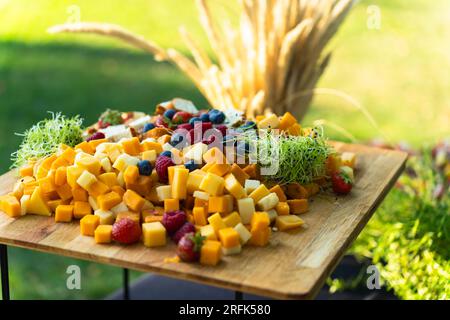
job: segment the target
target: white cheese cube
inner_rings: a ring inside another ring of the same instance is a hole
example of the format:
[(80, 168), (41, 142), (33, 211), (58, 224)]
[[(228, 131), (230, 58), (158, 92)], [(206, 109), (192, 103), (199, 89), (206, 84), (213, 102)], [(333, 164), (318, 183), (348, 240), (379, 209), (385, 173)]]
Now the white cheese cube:
[(130, 128), (124, 125), (116, 125), (114, 126), (110, 126), (104, 129), (100, 130), (100, 132), (104, 133), (106, 139), (116, 142), (122, 139), (123, 138), (132, 138), (133, 136), (131, 132)]
[(78, 185), (80, 185), (83, 189), (88, 190), (89, 186), (91, 186), (95, 181), (96, 183), (97, 179), (93, 174), (86, 170), (83, 171), (83, 172), (76, 181)]
[(163, 151), (168, 151), (172, 150), (173, 147), (170, 143), (166, 142), (162, 147)]
[(133, 128), (138, 131), (144, 127), (145, 125), (151, 121), (151, 117), (147, 115), (148, 116), (146, 116), (133, 120), (126, 124), (130, 127)]
[(260, 182), (259, 180), (255, 180), (247, 179), (246, 181), (245, 179), (244, 187), (247, 193), (248, 194), (249, 194), (254, 191), (254, 190), (260, 186)]
[(125, 154), (122, 154), (118, 157), (117, 158), (112, 167), (120, 171), (125, 171), (125, 169), (129, 166), (137, 165), (139, 161), (140, 160), (136, 157), (134, 157), (124, 153)]
[(233, 255), (238, 254), (240, 253), (242, 249), (241, 245), (237, 245), (237, 246), (230, 248), (226, 248), (222, 247), (222, 251), (223, 255)]
[(276, 193), (273, 192), (268, 195), (260, 199), (257, 204), (258, 209), (262, 210), (263, 211), (267, 211), (274, 208), (278, 203), (279, 201), (279, 199)]
[(234, 228), (238, 233), (240, 238), (240, 241), (242, 245), (246, 244), (251, 237), (251, 233), (250, 232), (242, 223), (238, 223)]
[(240, 213), (242, 223), (245, 224), (249, 224), (253, 215), (255, 211), (254, 199), (250, 198), (244, 198), (242, 199), (237, 200), (239, 215)]
[(88, 203), (89, 203), (91, 207), (94, 211), (99, 209), (99, 207), (95, 198), (91, 196), (89, 196), (88, 199)]
[(193, 197), (198, 198), (202, 200), (208, 201), (209, 199), (209, 194), (205, 192), (201, 191), (196, 191), (193, 193)]
[(115, 218), (114, 214), (110, 211), (106, 211), (99, 209), (98, 209), (94, 211), (94, 215), (98, 216), (100, 219), (100, 225), (112, 225), (114, 222)]
[(163, 201), (166, 199), (171, 199), (172, 197), (172, 186), (170, 185), (164, 185), (156, 188), (156, 190), (159, 201)]
[(110, 210), (116, 217), (117, 215), (117, 214), (121, 212), (125, 212), (128, 211), (128, 207), (123, 201), (117, 205)]
[(105, 172), (111, 172), (112, 170), (112, 166), (110, 161), (108, 157), (103, 158), (100, 162), (100, 163)]
[(271, 223), (275, 220), (278, 215), (275, 209), (269, 209), (271, 210), (267, 210), (266, 212), (268, 215)]
[(120, 171), (117, 176), (117, 181), (119, 185), (123, 188), (125, 185), (124, 175), (124, 171)]
[(26, 215), (27, 211), (27, 206), (31, 196), (29, 195), (23, 195), (20, 200), (21, 210), (21, 216), (22, 216)]
[(201, 143), (197, 143), (190, 148), (185, 154), (184, 152), (184, 159), (186, 162), (193, 159), (196, 164), (201, 164), (203, 160), (203, 154), (208, 150), (208, 146), (207, 145), (200, 142)]

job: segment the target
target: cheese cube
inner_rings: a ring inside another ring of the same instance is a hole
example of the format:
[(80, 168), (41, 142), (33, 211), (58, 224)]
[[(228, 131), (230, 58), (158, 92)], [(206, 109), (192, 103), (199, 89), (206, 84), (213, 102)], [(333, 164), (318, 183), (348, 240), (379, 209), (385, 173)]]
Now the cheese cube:
[(266, 212), (269, 217), (270, 223), (274, 222), (276, 218), (278, 215), (276, 210), (274, 209), (269, 209), (271, 210), (267, 210)]
[(235, 211), (223, 218), (223, 220), (227, 227), (234, 227), (238, 224), (241, 223), (241, 217), (238, 212)]
[(61, 186), (67, 183), (67, 168), (65, 167), (60, 167), (56, 169), (55, 176), (55, 180), (54, 182), (56, 186)]
[(137, 166), (133, 166), (131, 165), (127, 167), (124, 172), (124, 180), (126, 184), (132, 184), (136, 182), (139, 176), (139, 170)]
[(260, 174), (258, 165), (254, 163), (248, 165), (242, 170), (249, 175), (251, 179), (260, 179)]
[(260, 199), (257, 203), (258, 208), (263, 211), (267, 211), (271, 209), (275, 208), (279, 201), (277, 194), (273, 192), (266, 196)]
[(171, 185), (164, 185), (162, 186), (156, 187), (156, 191), (159, 201), (162, 202), (166, 199), (172, 198), (172, 189)]
[(76, 201), (75, 200), (73, 210), (73, 214), (75, 218), (80, 219), (88, 215), (91, 215), (92, 213), (92, 209), (89, 203), (88, 202)]
[(54, 183), (54, 177), (52, 176), (48, 176), (38, 180), (39, 185), (41, 189), (41, 192), (45, 194), (50, 193), (54, 191), (56, 191), (56, 187)]
[(132, 210), (137, 212), (141, 210), (145, 203), (145, 199), (143, 198), (138, 194), (132, 190), (127, 190), (123, 196), (123, 200), (128, 207)]
[(243, 245), (247, 243), (251, 237), (251, 233), (250, 232), (242, 223), (238, 223), (234, 228), (237, 232), (239, 235), (240, 239), (240, 243)]
[(208, 265), (213, 266), (217, 265), (220, 260), (221, 256), (221, 244), (219, 241), (211, 240), (206, 240), (203, 244), (201, 249), (200, 256), (200, 263), (204, 265)]
[(87, 201), (91, 207), (94, 211), (99, 209), (99, 207), (96, 200), (93, 196), (89, 196)]
[(148, 216), (147, 216), (143, 219), (144, 223), (161, 222), (162, 224), (163, 216), (154, 215), (150, 215)]
[(194, 224), (200, 226), (205, 226), (207, 223), (208, 212), (205, 207), (194, 207), (192, 212), (194, 220)]
[(28, 164), (24, 166), (23, 166), (19, 169), (19, 173), (21, 177), (32, 176), (33, 176), (33, 171), (34, 165), (32, 164)]
[[(39, 215), (50, 216), (52, 213), (41, 193), (40, 187), (36, 187), (33, 192), (28, 202), (27, 209), (27, 214), (35, 214)], [(20, 204), (16, 203), (10, 198), (6, 198), (7, 202), (3, 204), (6, 213), (10, 213), (12, 217), (15, 216), (20, 215)], [(12, 197), (17, 201), (18, 201), (16, 197)]]
[(113, 165), (113, 169), (114, 168), (120, 171), (124, 171), (128, 166), (137, 166), (139, 159), (135, 157), (129, 155), (125, 153), (118, 156)]
[(100, 209), (104, 211), (107, 211), (122, 202), (122, 197), (114, 191), (101, 195), (97, 197), (97, 203)]
[(94, 236), (96, 228), (99, 226), (100, 220), (98, 216), (92, 215), (85, 215), (80, 221), (80, 231), (82, 235), (89, 236)]
[(211, 163), (207, 163), (201, 168), (201, 172), (202, 170), (205, 174), (206, 176), (206, 172), (216, 163), (212, 162)]
[(275, 208), (275, 211), (276, 209), (278, 215), (289, 215), (290, 211), (290, 208), (287, 202), (279, 202)]
[(166, 230), (163, 225), (159, 222), (154, 222), (150, 223), (146, 223), (142, 224), (143, 242), (145, 246), (149, 247), (153, 247), (162, 246), (166, 245)]
[(125, 186), (124, 173), (125, 172), (121, 171), (117, 174), (117, 181), (120, 187), (121, 186), (123, 189)]
[(199, 187), (202, 190), (208, 193), (213, 196), (217, 196), (222, 195), (225, 183), (224, 178), (221, 177), (210, 173), (207, 173), (207, 174), (203, 179)]
[(134, 191), (144, 197), (148, 195), (151, 191), (152, 183), (153, 185), (152, 179), (148, 176), (139, 176), (135, 182), (133, 183), (126, 183), (126, 188)]
[(293, 200), (287, 200), (287, 204), (289, 205), (290, 210), (290, 214), (300, 214), (304, 213), (308, 211), (308, 200), (306, 199), (295, 199)]
[[(151, 158), (152, 158), (154, 154), (154, 162), (156, 159), (156, 155), (162, 152), (163, 150), (163, 148), (160, 143), (156, 142), (156, 140), (152, 139), (153, 140), (147, 139), (145, 139), (141, 144), (141, 149), (144, 155), (145, 152), (148, 157), (149, 154)], [(144, 159), (147, 160), (152, 161), (149, 159)]]
[(134, 221), (138, 224), (140, 224), (140, 214), (136, 212), (126, 211), (125, 212), (121, 212), (117, 214), (115, 222), (117, 222), (123, 219), (129, 219)]
[(234, 247), (228, 248), (224, 248), (222, 245), (222, 251), (223, 255), (232, 255), (239, 254), (241, 251), (241, 246), (240, 244)]
[(231, 168), (231, 172), (242, 186), (244, 186), (246, 180), (250, 178), (250, 176), (245, 172), (243, 170), (238, 164), (234, 163), (233, 164)]
[(205, 163), (212, 163), (223, 164), (227, 163), (226, 158), (222, 151), (217, 147), (214, 147), (210, 149), (203, 154), (203, 159)]
[(278, 128), (281, 130), (285, 130), (297, 123), (297, 121), (295, 117), (289, 112), (287, 112), (281, 117), (280, 121), (279, 126)]
[(73, 205), (58, 205), (55, 212), (55, 222), (71, 222), (73, 217), (73, 213), (74, 207)]
[(179, 167), (175, 167), (174, 170), (174, 174), (172, 184), (171, 183), (172, 189), (172, 197), (175, 199), (186, 199), (187, 193), (187, 187), (186, 189), (189, 172), (189, 170), (188, 169)]
[(354, 168), (355, 166), (356, 158), (356, 154), (351, 152), (343, 152), (341, 155), (341, 161), (343, 166), (347, 166), (351, 168)]
[(209, 200), (209, 194), (205, 192), (200, 191), (196, 191), (193, 193), (193, 197), (196, 198), (207, 201)]
[(88, 201), (88, 195), (87, 191), (83, 189), (77, 185), (76, 187), (72, 189), (72, 194), (74, 202), (75, 201)]
[(144, 151), (142, 154), (142, 160), (146, 160), (153, 164), (156, 162), (157, 154), (155, 150), (147, 150), (149, 151)]
[(232, 195), (237, 199), (245, 198), (247, 195), (243, 187), (242, 186), (233, 174), (229, 174), (225, 176), (225, 189)]
[(256, 246), (265, 246), (269, 243), (269, 239), (271, 234), (271, 229), (268, 227), (265, 228), (260, 230), (256, 230), (252, 229), (251, 232), (251, 237), (249, 243)]
[(216, 212), (223, 213), (231, 212), (233, 208), (233, 200), (231, 196), (230, 195), (226, 195), (224, 196), (213, 196), (209, 197), (208, 206), (208, 213), (212, 213)]
[[(21, 213), (21, 217), (22, 216), (26, 215), (27, 211), (27, 206), (29, 201), (31, 197), (31, 195), (23, 195), (20, 200)], [(62, 200), (58, 200), (56, 201), (61, 201), (62, 203)], [(47, 205), (48, 204), (50, 206), (48, 201)], [(54, 211), (53, 208), (52, 211)], [(55, 209), (56, 211), (56, 208)]]
[(200, 227), (200, 232), (201, 236), (205, 237), (207, 241), (208, 240), (217, 240), (217, 236), (214, 229), (212, 225), (208, 224), (210, 225), (207, 225)]
[(249, 197), (253, 199), (255, 203), (257, 203), (264, 197), (270, 194), (270, 192), (264, 184), (261, 184), (261, 185), (254, 190), (254, 191), (249, 194)]
[(208, 172), (219, 176), (223, 176), (228, 173), (231, 169), (231, 167), (229, 164), (223, 163), (215, 163), (206, 171)]
[(100, 162), (101, 166), (105, 172), (111, 172), (112, 170), (112, 166), (110, 161), (109, 158), (106, 157), (100, 160)]
[(226, 226), (222, 218), (219, 213), (216, 213), (212, 215), (207, 219), (210, 224), (213, 228), (217, 235), (219, 230), (226, 228)]
[(258, 128), (261, 129), (277, 129), (280, 123), (280, 121), (277, 115), (273, 114), (269, 116), (267, 116), (262, 120), (258, 122)]
[(16, 197), (9, 195), (4, 195), (0, 197), (0, 210), (6, 213), (8, 216), (13, 217), (17, 217), (21, 216), (21, 205), (19, 201)]
[(85, 141), (83, 141), (74, 147), (75, 151), (80, 150), (81, 150), (86, 153), (90, 154), (94, 154), (95, 151), (89, 143)]
[[(200, 186), (205, 175), (205, 174), (190, 172), (187, 181), (187, 192), (190, 194), (192, 194), (198, 190), (199, 190)], [(202, 172), (204, 171), (198, 170)]]
[(89, 155), (89, 156), (82, 157), (75, 162), (76, 165), (81, 168), (91, 173), (95, 176), (99, 175), (102, 167), (100, 162), (99, 159)]
[(83, 172), (76, 181), (78, 185), (82, 187), (83, 189), (88, 190), (88, 189), (93, 183), (97, 181), (97, 178), (90, 172), (86, 170), (83, 171)]
[(265, 212), (255, 212), (252, 217), (251, 222), (251, 231), (264, 230), (270, 225), (270, 219), (267, 213)]
[(164, 211), (166, 212), (175, 211), (180, 209), (179, 200), (177, 199), (165, 199), (164, 202)]
[(105, 225), (100, 225), (96, 228), (94, 233), (95, 241), (98, 244), (112, 243), (112, 225), (108, 225), (104, 224)]
[(287, 198), (284, 192), (280, 186), (279, 185), (275, 185), (268, 191), (276, 193), (278, 197), (279, 201), (284, 202), (288, 201), (287, 200)]
[(297, 228), (301, 227), (304, 223), (302, 219), (295, 215), (286, 215), (284, 216), (278, 216), (276, 219), (276, 226), (278, 230), (283, 231)]
[(237, 200), (238, 210), (243, 224), (249, 224), (253, 215), (255, 211), (254, 199), (250, 198), (244, 198), (242, 199)]
[(116, 217), (117, 215), (117, 214), (121, 212), (125, 212), (128, 211), (128, 207), (123, 201), (121, 202), (110, 210)]
[(145, 198), (145, 202), (143, 207), (142, 210), (152, 210), (154, 209), (154, 205), (149, 201), (146, 199)]
[(110, 191), (110, 188), (105, 184), (97, 180), (88, 187), (87, 190), (90, 196), (97, 197)]
[(231, 227), (227, 227), (229, 228), (224, 228), (219, 230), (218, 232), (220, 241), (221, 241), (223, 248), (231, 248), (240, 245), (240, 240), (239, 235), (237, 231)]
[(119, 186), (116, 173), (112, 172), (107, 172), (102, 174), (97, 177), (99, 181), (103, 182), (105, 184), (110, 188), (111, 188), (114, 186)]
[(100, 225), (111, 225), (114, 223), (115, 219), (115, 215), (110, 211), (99, 209), (97, 210), (95, 210), (94, 215), (98, 216), (100, 220), (99, 221)]
[(249, 179), (245, 180), (245, 187), (244, 187), (247, 194), (251, 194), (255, 189), (259, 187), (261, 183), (260, 182), (259, 180), (254, 180)]
[(189, 151), (183, 153), (184, 158), (185, 162), (192, 160), (194, 160), (194, 163), (198, 164), (202, 164), (203, 155), (208, 149), (207, 145), (200, 142), (195, 144), (188, 150)]
[(122, 140), (120, 143), (122, 146), (125, 153), (131, 155), (131, 156), (135, 156), (140, 154), (141, 148), (140, 142), (138, 137), (132, 137), (134, 138), (130, 138)]
[(71, 187), (66, 182), (66, 184), (56, 187), (56, 191), (60, 199), (61, 198), (63, 200), (67, 200), (72, 198), (73, 196)]

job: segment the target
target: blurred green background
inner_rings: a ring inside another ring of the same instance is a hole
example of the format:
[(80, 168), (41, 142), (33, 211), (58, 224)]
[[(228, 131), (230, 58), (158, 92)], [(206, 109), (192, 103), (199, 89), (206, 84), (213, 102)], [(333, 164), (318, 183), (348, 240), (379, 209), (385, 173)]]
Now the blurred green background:
[[(13, 133), (23, 131), (37, 121), (48, 116), (46, 111), (60, 111), (68, 115), (82, 114), (87, 125), (93, 122), (106, 107), (128, 110), (152, 111), (156, 103), (178, 96), (191, 99), (198, 105), (205, 106), (206, 102), (184, 75), (168, 63), (157, 63), (148, 55), (109, 39), (87, 35), (63, 35), (53, 36), (46, 33), (48, 27), (70, 21), (79, 14), (81, 21), (95, 21), (116, 23), (155, 41), (163, 47), (174, 47), (186, 53), (177, 31), (179, 26), (184, 24), (207, 47), (205, 38), (198, 23), (194, 1), (168, 0), (164, 1), (148, 0), (121, 1), (57, 0), (0, 0), (0, 168), (3, 173), (10, 165), (10, 154), (17, 149), (20, 139)], [(415, 146), (430, 144), (450, 135), (450, 41), (450, 6), (447, 0), (388, 0), (368, 1), (364, 0), (359, 2), (330, 46), (334, 51), (333, 59), (318, 87), (341, 90), (352, 96), (371, 113), (378, 125), (378, 129), (374, 128), (361, 113), (339, 97), (320, 95), (316, 97), (304, 123), (308, 124), (317, 119), (324, 119), (345, 128), (359, 141), (383, 136), (394, 142), (405, 141)], [(121, 270), (116, 268), (17, 249), (10, 249), (12, 298), (100, 298), (121, 286)], [(68, 291), (65, 285), (67, 266), (75, 263), (81, 266), (83, 275), (82, 290)], [(231, 20), (235, 19), (236, 6), (225, 0), (209, 0), (215, 16), (227, 15)], [(368, 28), (371, 17), (370, 5), (376, 5), (381, 14), (381, 29)], [(326, 132), (333, 138), (339, 139), (344, 137), (330, 128)]]

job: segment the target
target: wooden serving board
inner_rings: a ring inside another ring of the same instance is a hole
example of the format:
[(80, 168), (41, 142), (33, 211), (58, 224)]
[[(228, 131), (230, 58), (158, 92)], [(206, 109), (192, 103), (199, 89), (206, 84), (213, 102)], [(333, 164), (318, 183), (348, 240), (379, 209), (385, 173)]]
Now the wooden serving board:
[[(246, 246), (240, 255), (224, 257), (223, 261), (216, 267), (209, 267), (194, 263), (165, 263), (164, 258), (175, 257), (175, 247), (173, 243), (161, 248), (146, 248), (141, 243), (125, 247), (119, 244), (103, 245), (95, 244), (93, 237), (80, 236), (78, 220), (71, 223), (55, 223), (54, 218), (30, 215), (17, 219), (9, 218), (6, 214), (0, 213), (0, 243), (102, 263), (139, 270), (255, 294), (277, 298), (306, 299), (314, 297), (347, 249), (360, 232), (394, 183), (404, 167), (407, 156), (403, 152), (379, 149), (358, 145), (334, 143), (337, 150), (357, 152), (356, 180), (354, 188), (348, 196), (336, 198), (333, 194), (320, 194), (313, 199), (309, 212), (301, 216), (307, 224), (307, 228), (290, 232), (274, 232), (269, 245), (265, 248)], [(0, 177), (0, 195), (10, 191), (16, 179), (16, 172), (10, 172)]]

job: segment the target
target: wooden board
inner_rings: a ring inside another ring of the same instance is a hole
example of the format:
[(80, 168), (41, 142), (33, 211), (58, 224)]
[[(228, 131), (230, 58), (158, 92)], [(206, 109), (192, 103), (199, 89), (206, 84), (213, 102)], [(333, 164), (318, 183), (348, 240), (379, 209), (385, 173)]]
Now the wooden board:
[[(118, 244), (104, 245), (95, 244), (93, 238), (80, 235), (78, 221), (68, 224), (54, 222), (53, 218), (30, 215), (17, 219), (10, 218), (5, 214), (0, 214), (0, 243), (103, 263), (143, 271), (157, 273), (168, 276), (275, 298), (305, 299), (314, 297), (336, 265), (349, 245), (360, 232), (394, 183), (404, 167), (406, 156), (404, 152), (385, 150), (357, 145), (335, 143), (336, 150), (357, 152), (356, 182), (351, 194), (347, 196), (337, 198), (330, 194), (317, 195), (313, 200), (310, 211), (302, 216), (308, 227), (304, 229), (290, 232), (274, 232), (269, 247), (261, 248), (246, 246), (240, 255), (226, 257), (217, 267), (208, 267), (197, 264), (177, 263), (164, 263), (164, 258), (175, 256), (175, 246), (171, 244), (163, 248), (151, 249), (139, 244), (124, 246)], [(14, 171), (0, 177), (0, 195), (10, 191), (16, 179)]]

